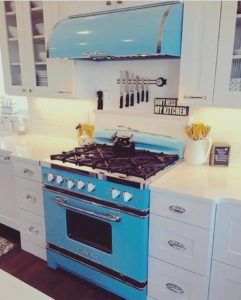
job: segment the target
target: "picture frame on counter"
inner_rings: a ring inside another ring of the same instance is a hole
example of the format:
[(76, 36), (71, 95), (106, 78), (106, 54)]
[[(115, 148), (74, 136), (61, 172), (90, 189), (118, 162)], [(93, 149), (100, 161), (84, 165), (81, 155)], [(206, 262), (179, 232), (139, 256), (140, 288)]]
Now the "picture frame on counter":
[(231, 145), (229, 143), (223, 142), (216, 142), (214, 143), (213, 144), (210, 153), (210, 154), (209, 164), (212, 166), (229, 166), (230, 156)]

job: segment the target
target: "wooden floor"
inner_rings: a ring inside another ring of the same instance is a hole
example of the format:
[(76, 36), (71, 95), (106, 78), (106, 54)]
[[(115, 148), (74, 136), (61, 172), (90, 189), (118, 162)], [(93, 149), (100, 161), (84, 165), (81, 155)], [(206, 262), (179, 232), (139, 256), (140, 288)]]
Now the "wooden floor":
[[(30, 285), (48, 295), (54, 299), (59, 300), (120, 300), (121, 298), (112, 294), (81, 279), (73, 275), (62, 270), (57, 270), (55, 271), (47, 267), (46, 262), (20, 249), (20, 246), (17, 248), (4, 255), (0, 259), (0, 268)], [(19, 233), (8, 229), (4, 226), (0, 225), (0, 236), (4, 237), (20, 245), (19, 238)]]

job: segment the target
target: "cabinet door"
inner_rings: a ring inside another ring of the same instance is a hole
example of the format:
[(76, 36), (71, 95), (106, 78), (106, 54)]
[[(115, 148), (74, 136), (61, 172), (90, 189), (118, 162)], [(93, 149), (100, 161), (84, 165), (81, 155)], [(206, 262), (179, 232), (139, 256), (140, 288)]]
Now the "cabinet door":
[(210, 267), (210, 253), (211, 235), (209, 231), (201, 228), (172, 220), (151, 214), (150, 217), (149, 240), (149, 255), (190, 271), (203, 275), (208, 274)]
[(27, 81), (26, 76), (27, 72), (26, 67), (27, 57), (25, 52), (24, 31), (24, 27), (22, 15), (22, 2), (12, 1), (0, 1), (0, 39), (2, 60), (4, 80), (5, 92), (12, 95), (25, 95), (27, 90), (26, 85)]
[(104, 1), (100, 0), (102, 1), (59, 1), (60, 9), (60, 19), (64, 19), (72, 15), (75, 15), (88, 13), (101, 11), (114, 9), (116, 5), (115, 6), (115, 1)]
[(17, 210), (17, 201), (15, 184), (13, 167), (11, 161), (9, 160), (5, 160), (4, 161), (2, 157), (0, 157), (0, 192), (1, 190), (0, 197), (0, 223), (15, 229), (18, 230), (19, 224), (18, 225)]
[(237, 205), (228, 203), (220, 203), (217, 208), (217, 213), (215, 226), (214, 245), (213, 258), (219, 261), (233, 266), (241, 269), (241, 238), (240, 240), (241, 232), (241, 205)]
[(180, 71), (179, 94), (179, 102), (193, 106), (198, 105), (207, 105), (212, 103), (213, 99), (213, 95), (215, 75), (216, 61), (218, 42), (220, 11), (221, 5), (220, 1), (185, 1), (184, 6), (183, 33), (182, 40), (182, 49)]
[[(75, 73), (75, 60), (53, 59), (47, 59), (48, 79), (49, 87), (47, 97), (68, 98), (73, 98), (76, 96), (74, 75)], [(45, 28), (45, 34), (46, 48), (54, 26), (59, 22), (60, 18), (60, 4), (55, 1), (43, 1), (44, 20)]]
[(241, 270), (221, 263), (214, 261), (212, 267), (211, 276), (210, 291), (209, 300), (228, 300), (226, 299), (235, 300), (240, 300), (241, 298)]
[[(45, 34), (46, 32), (45, 16), (46, 10), (44, 11), (42, 1), (27, 1), (23, 3), (23, 14), (26, 46), (26, 53), (24, 54), (28, 56), (28, 90), (29, 94), (36, 96), (47, 96), (51, 87), (51, 84), (48, 72), (49, 67), (46, 59), (46, 55), (47, 43)], [(51, 10), (51, 7), (49, 7), (53, 23), (54, 25), (58, 20), (58, 10)], [(52, 6), (58, 7), (57, 3), (53, 2)]]
[(241, 107), (241, 1), (238, 2), (234, 1), (223, 1), (222, 5), (222, 9), (220, 29), (220, 33), (218, 53), (217, 68), (215, 86), (214, 100), (214, 104), (218, 106), (229, 107)]
[(202, 276), (196, 274), (174, 266), (172, 264), (168, 264), (157, 259), (153, 258), (149, 256), (148, 265), (148, 296), (153, 298), (157, 300), (207, 300), (207, 289), (206, 278)]

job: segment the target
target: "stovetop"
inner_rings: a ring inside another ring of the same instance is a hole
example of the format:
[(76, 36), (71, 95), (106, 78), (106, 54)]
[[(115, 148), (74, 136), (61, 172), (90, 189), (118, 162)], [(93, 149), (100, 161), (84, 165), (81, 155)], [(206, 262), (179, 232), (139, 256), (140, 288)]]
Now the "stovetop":
[(132, 176), (146, 180), (178, 161), (179, 157), (177, 154), (168, 154), (161, 152), (153, 152), (146, 150), (136, 149), (133, 153), (127, 154), (116, 154), (113, 150), (113, 146), (104, 144), (91, 143), (91, 144), (68, 151), (64, 151), (59, 154), (54, 154), (50, 157), (52, 161), (58, 161), (64, 164), (71, 165), (79, 167), (83, 166), (92, 168), (94, 170), (103, 170), (109, 173), (116, 173), (124, 175), (126, 177), (130, 177)]

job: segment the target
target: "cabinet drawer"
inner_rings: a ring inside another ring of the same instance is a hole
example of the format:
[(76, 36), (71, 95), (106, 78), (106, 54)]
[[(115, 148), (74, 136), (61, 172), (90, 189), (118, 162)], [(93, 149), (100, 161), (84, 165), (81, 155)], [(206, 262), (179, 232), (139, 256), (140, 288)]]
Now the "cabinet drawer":
[(205, 228), (210, 228), (211, 224), (213, 205), (209, 203), (202, 203), (199, 199), (199, 201), (194, 198), (189, 196), (185, 197), (181, 196), (175, 196), (165, 193), (155, 191), (151, 190), (150, 207), (150, 211), (151, 213), (166, 217), (186, 223), (194, 225)]
[(166, 263), (151, 257), (149, 257), (149, 266), (148, 289), (148, 294), (149, 296), (159, 300), (204, 300), (206, 296), (205, 278), (201, 276)]
[(44, 216), (43, 202), (42, 185), (41, 183), (35, 182), (20, 178), (16, 179), (17, 190), (18, 206), (23, 209), (37, 214), (41, 216)]
[(151, 214), (150, 217), (149, 246), (149, 255), (153, 257), (157, 258), (199, 274), (203, 275), (208, 272), (210, 263), (209, 242), (209, 230), (204, 229), (162, 217)]
[(46, 255), (46, 248), (44, 248), (28, 241), (22, 238), (21, 239), (21, 248), (26, 251), (46, 261), (47, 260)]
[(228, 300), (226, 299), (235, 300), (240, 300), (241, 298), (241, 270), (221, 263), (213, 261), (211, 276), (210, 294), (209, 299), (210, 300)]
[(45, 226), (43, 217), (30, 213), (21, 209), (19, 210), (20, 228), (21, 238), (40, 246), (45, 247)]
[(241, 238), (240, 240), (241, 232), (241, 204), (221, 203), (217, 205), (217, 211), (215, 227), (214, 244), (214, 248), (213, 257), (217, 260), (228, 264), (241, 269)]
[(42, 181), (41, 173), (41, 169), (39, 165), (37, 164), (27, 162), (17, 161), (15, 159), (14, 164), (15, 172), (16, 176), (35, 181), (40, 182)]

